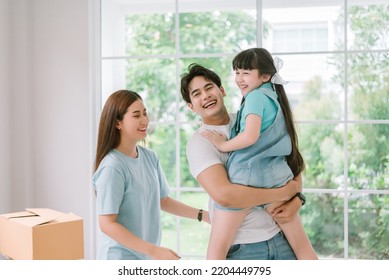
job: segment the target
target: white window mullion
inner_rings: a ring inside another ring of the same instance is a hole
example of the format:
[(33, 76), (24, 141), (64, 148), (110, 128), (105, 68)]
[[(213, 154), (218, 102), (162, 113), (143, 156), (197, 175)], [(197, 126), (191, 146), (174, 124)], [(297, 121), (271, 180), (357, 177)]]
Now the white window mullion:
[(257, 18), (257, 29), (256, 27), (257, 35), (257, 45), (258, 47), (262, 47), (263, 45), (263, 1), (261, 0), (257, 0), (257, 10), (256, 14)]
[[(176, 145), (175, 149), (176, 153), (176, 158), (175, 156), (176, 164), (176, 178), (175, 182), (177, 199), (180, 200), (181, 195), (180, 178), (180, 128), (178, 116), (179, 116), (179, 103), (180, 81), (179, 79), (180, 75), (179, 71), (180, 67), (179, 68), (180, 62), (179, 64), (180, 55), (181, 51), (180, 51), (179, 14), (179, 0), (175, 0), (175, 52), (176, 74), (176, 115), (175, 120), (176, 142), (175, 140)], [(181, 251), (180, 240), (181, 231), (180, 224), (180, 218), (176, 215), (176, 240), (177, 250), (180, 254)]]
[(347, 27), (348, 19), (348, 1), (344, 0), (344, 46), (344, 86), (345, 84), (344, 91), (344, 102), (345, 106), (344, 110), (345, 114), (344, 119), (345, 119), (344, 132), (344, 184), (345, 188), (344, 189), (345, 193), (344, 198), (344, 258), (348, 260), (349, 254), (349, 249), (348, 251), (349, 241), (348, 235), (349, 231), (349, 226), (348, 228), (349, 220), (348, 214), (349, 206), (349, 196), (350, 194), (348, 190), (348, 124), (348, 65), (347, 67), (348, 59)]

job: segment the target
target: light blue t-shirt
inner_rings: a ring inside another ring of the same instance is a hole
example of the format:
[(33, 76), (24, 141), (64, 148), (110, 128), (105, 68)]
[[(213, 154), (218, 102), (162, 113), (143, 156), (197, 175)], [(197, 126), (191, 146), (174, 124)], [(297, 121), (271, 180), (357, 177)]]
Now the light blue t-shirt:
[[(242, 112), (242, 116), (240, 120), (240, 132), (243, 132), (245, 127), (246, 121), (246, 117), (250, 114), (256, 114), (262, 118), (261, 125), (261, 133), (263, 133), (274, 121), (277, 114), (278, 108), (274, 101), (261, 91), (262, 88), (270, 88), (272, 87), (270, 83), (266, 83), (260, 87), (248, 93), (245, 97), (245, 104)], [(277, 95), (275, 91), (268, 92), (277, 100)]]
[[(93, 177), (93, 186), (97, 193), (96, 207), (98, 215), (113, 214), (118, 214), (118, 222), (124, 226), (135, 235), (142, 239), (154, 244), (159, 245), (161, 240), (161, 228), (160, 200), (168, 195), (168, 184), (156, 154), (152, 151), (141, 146), (137, 146), (138, 152), (138, 158), (132, 158), (127, 156), (115, 149), (105, 156)], [(98, 243), (97, 255), (97, 259), (148, 259), (148, 257), (135, 251), (127, 249), (108, 236), (101, 232), (100, 239)]]

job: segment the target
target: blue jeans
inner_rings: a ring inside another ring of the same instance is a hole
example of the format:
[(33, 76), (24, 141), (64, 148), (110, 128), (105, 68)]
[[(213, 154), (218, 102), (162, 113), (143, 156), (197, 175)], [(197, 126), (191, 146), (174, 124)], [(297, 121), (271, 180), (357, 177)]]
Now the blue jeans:
[(281, 231), (269, 240), (255, 243), (243, 244), (235, 244), (231, 246), (227, 254), (227, 260), (296, 260), (296, 256), (291, 248), (282, 231)]

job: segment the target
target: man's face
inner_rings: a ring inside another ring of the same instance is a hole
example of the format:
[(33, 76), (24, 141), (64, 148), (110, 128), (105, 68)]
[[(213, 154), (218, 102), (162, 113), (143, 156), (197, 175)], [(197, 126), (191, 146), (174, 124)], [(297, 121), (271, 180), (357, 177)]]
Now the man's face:
[(211, 81), (206, 80), (203, 76), (197, 76), (190, 82), (189, 87), (189, 91), (191, 102), (192, 103), (188, 103), (188, 107), (193, 111), (191, 112), (197, 112), (201, 117), (206, 124), (207, 120), (215, 118), (219, 113), (225, 112), (224, 101), (225, 92), (223, 87), (219, 88), (216, 84)]

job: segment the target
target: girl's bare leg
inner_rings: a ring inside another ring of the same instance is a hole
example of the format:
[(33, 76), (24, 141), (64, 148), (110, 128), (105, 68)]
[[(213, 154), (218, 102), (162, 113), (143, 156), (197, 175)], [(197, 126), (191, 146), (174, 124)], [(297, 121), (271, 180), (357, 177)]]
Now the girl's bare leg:
[[(302, 224), (301, 219), (299, 214), (297, 213), (290, 222), (279, 225), (294, 252), (298, 260), (317, 260), (318, 258), (305, 231)], [(271, 210), (280, 205), (277, 203), (272, 203), (265, 209), (271, 214)]]

